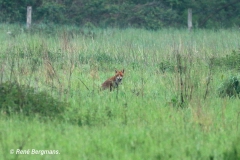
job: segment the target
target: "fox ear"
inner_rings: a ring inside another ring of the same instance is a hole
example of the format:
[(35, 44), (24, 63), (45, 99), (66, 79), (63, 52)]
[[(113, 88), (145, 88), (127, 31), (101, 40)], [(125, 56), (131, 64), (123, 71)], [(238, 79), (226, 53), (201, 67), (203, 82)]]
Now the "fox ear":
[(119, 71), (115, 70), (115, 74), (116, 73)]
[(122, 71), (124, 74), (124, 69)]

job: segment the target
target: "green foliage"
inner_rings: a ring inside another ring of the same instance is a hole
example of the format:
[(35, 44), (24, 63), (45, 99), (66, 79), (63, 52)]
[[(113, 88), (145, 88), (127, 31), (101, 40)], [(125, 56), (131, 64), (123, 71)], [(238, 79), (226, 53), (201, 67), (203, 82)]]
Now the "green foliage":
[(96, 54), (90, 56), (90, 55), (85, 56), (81, 54), (79, 54), (79, 61), (84, 64), (85, 64), (91, 61), (94, 62), (98, 63), (101, 67), (102, 66), (105, 64), (114, 64), (112, 63), (117, 64), (123, 62), (123, 59), (120, 57), (113, 57), (105, 53), (100, 53)]
[(225, 80), (226, 81), (222, 83), (218, 90), (219, 96), (222, 97), (235, 97), (239, 96), (240, 92), (240, 90), (239, 77), (235, 76), (231, 76), (231, 77)]
[(224, 154), (224, 159), (227, 160), (235, 160), (240, 159), (240, 139), (239, 137), (233, 142), (232, 146), (228, 152), (227, 150)]
[(93, 57), (95, 58), (97, 62), (102, 63), (111, 63), (115, 60), (111, 57), (113, 56), (108, 55), (103, 53), (104, 54), (98, 54)]
[(159, 66), (159, 70), (163, 73), (168, 72), (174, 72), (174, 66), (176, 66), (169, 61), (163, 61), (159, 63), (161, 64), (157, 65)]
[(26, 13), (26, 7), (30, 5), (33, 7), (33, 23), (40, 23), (69, 24), (81, 25), (90, 24), (94, 26), (106, 27), (113, 26), (127, 27), (130, 26), (155, 30), (165, 26), (178, 27), (186, 27), (187, 8), (193, 8), (193, 25), (197, 27), (206, 27), (210, 28), (239, 26), (240, 4), (237, 0), (227, 1), (219, 1), (215, 0), (211, 1), (206, 0), (202, 1), (185, 1), (175, 0), (177, 1), (169, 0), (164, 1), (132, 0), (117, 1), (107, 0), (66, 0), (62, 1), (48, 0), (23, 0), (19, 1), (15, 0), (10, 1), (8, 0), (1, 0), (0, 5), (1, 9), (0, 14), (0, 21), (5, 22), (12, 23), (16, 22), (21, 23), (25, 23)]
[(131, 4), (123, 7), (125, 11), (125, 14), (121, 15), (122, 14), (118, 15), (118, 19), (120, 19), (120, 25), (123, 26), (131, 25), (131, 26), (139, 28), (139, 27), (143, 27), (147, 29), (154, 30), (156, 30), (162, 27), (167, 25), (171, 25), (174, 26), (177, 15), (176, 17), (176, 12), (173, 11), (169, 8), (165, 6), (160, 2), (148, 2), (150, 3), (140, 4)]
[[(22, 32), (14, 37), (10, 37), (4, 32), (13, 26), (2, 24), (0, 36), (1, 41), (0, 72), (0, 82), (5, 82), (10, 79), (15, 80), (21, 84), (29, 84), (35, 88), (23, 87), (18, 84), (10, 85), (2, 84), (6, 94), (8, 88), (12, 85), (11, 94), (7, 96), (1, 93), (0, 102), (1, 106), (0, 127), (0, 159), (31, 159), (90, 159), (132, 159), (136, 160), (151, 159), (239, 159), (239, 139), (235, 138), (239, 130), (239, 99), (217, 98), (215, 90), (220, 82), (220, 75), (229, 74), (216, 67), (210, 74), (209, 59), (214, 55), (221, 57), (238, 47), (240, 32), (236, 30), (196, 30), (190, 33), (186, 30), (163, 29), (156, 31), (147, 31), (143, 29), (128, 28), (123, 30), (113, 28), (94, 30), (94, 38), (87, 34), (89, 30), (70, 26), (56, 26), (44, 32), (47, 28), (34, 32)], [(107, 78), (113, 76), (115, 69), (125, 69), (125, 75), (118, 91), (98, 91), (99, 87)], [(10, 148), (17, 149), (37, 149), (48, 150), (55, 149), (60, 151), (61, 155), (23, 155), (9, 154)], [(68, 104), (64, 106), (63, 112), (50, 115), (57, 107), (50, 107), (56, 102), (47, 103), (50, 95), (46, 93), (41, 96), (35, 89), (51, 92), (51, 95), (61, 95), (61, 99), (67, 100)], [(39, 121), (39, 117), (54, 117), (62, 114), (61, 119), (44, 118), (44, 121)], [(49, 112), (44, 112), (34, 109), (45, 100), (44, 105), (40, 108)], [(30, 71), (33, 64), (37, 67), (34, 73)], [(32, 105), (28, 103), (32, 99), (37, 99)], [(178, 61), (176, 56), (177, 52), (181, 55)], [(30, 89), (27, 95), (23, 88)], [(229, 70), (233, 73), (237, 76), (236, 70)], [(207, 99), (202, 97), (207, 92)], [(47, 64), (43, 60), (48, 57)], [(30, 118), (25, 115), (34, 115)], [(23, 110), (28, 106), (28, 111)], [(141, 1), (144, 5), (147, 1)], [(8, 100), (3, 102), (3, 98)]]
[(37, 20), (41, 20), (41, 23), (57, 23), (64, 24), (66, 20), (66, 16), (65, 18), (64, 15), (66, 11), (65, 6), (59, 3), (53, 2), (49, 1), (51, 2), (45, 2), (40, 6), (36, 9), (37, 15), (39, 17), (36, 17)]
[(224, 67), (228, 69), (233, 69), (240, 70), (240, 50), (236, 51), (237, 50), (233, 50), (231, 54), (227, 55), (224, 57), (217, 58), (213, 59), (213, 63), (215, 66)]
[(12, 82), (6, 82), (0, 84), (0, 109), (2, 113), (6, 113), (7, 115), (22, 114), (28, 116), (33, 116), (38, 115), (41, 117), (51, 117), (49, 118), (60, 116), (64, 111), (67, 106), (66, 104), (55, 99), (52, 96), (45, 92), (38, 92), (34, 90), (35, 89), (24, 85), (20, 85), (16, 83)]
[[(65, 113), (65, 118), (69, 123), (80, 126), (88, 126), (101, 125), (105, 125), (110, 119), (112, 115), (112, 109), (109, 108), (95, 103), (89, 102), (89, 106), (87, 107), (83, 107), (79, 108), (79, 106), (73, 107), (68, 109)], [(88, 99), (87, 97), (86, 99)]]
[(132, 62), (131, 65), (132, 69), (135, 70), (139, 69), (141, 66), (142, 65), (138, 62)]

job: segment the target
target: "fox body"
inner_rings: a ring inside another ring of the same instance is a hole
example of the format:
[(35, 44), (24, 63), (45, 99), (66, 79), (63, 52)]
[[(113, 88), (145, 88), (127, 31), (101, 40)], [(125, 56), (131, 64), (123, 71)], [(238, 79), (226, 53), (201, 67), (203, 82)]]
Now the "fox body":
[(114, 88), (118, 88), (118, 86), (121, 82), (124, 75), (124, 69), (121, 71), (119, 71), (115, 70), (115, 76), (112, 77), (108, 79), (103, 83), (101, 87), (103, 89), (101, 90), (110, 89), (111, 92)]

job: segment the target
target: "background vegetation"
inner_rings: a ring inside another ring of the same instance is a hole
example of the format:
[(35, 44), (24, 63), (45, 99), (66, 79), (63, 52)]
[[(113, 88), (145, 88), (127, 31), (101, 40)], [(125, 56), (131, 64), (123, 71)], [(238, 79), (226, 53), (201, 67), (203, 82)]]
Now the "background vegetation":
[[(240, 159), (239, 127), (239, 54), (240, 31), (236, 28), (232, 29), (204, 30), (198, 29), (188, 32), (187, 30), (165, 29), (154, 31), (132, 28), (123, 29), (111, 28), (104, 29), (84, 27), (45, 25), (34, 26), (31, 30), (27, 31), (19, 25), (11, 25), (1, 24), (0, 29), (0, 112), (0, 159), (229, 159)], [(114, 70), (124, 68), (126, 73), (121, 86), (113, 92), (100, 92), (99, 87), (103, 81), (114, 74)], [(24, 155), (10, 154), (10, 149), (58, 150), (61, 155)]]
[(240, 23), (240, 4), (239, 0), (203, 0), (199, 1), (177, 0), (157, 0), (159, 1), (148, 0), (72, 0), (0, 0), (0, 22), (11, 23), (25, 23), (26, 15), (26, 7), (30, 4), (33, 8), (33, 23), (38, 24), (46, 23), (63, 24), (82, 26), (115, 27), (119, 27), (123, 28), (131, 26), (132, 27), (144, 28), (156, 30), (165, 27), (185, 27), (187, 23), (187, 8), (193, 8), (193, 26), (196, 28), (215, 28), (232, 27), (234, 26), (239, 27)]

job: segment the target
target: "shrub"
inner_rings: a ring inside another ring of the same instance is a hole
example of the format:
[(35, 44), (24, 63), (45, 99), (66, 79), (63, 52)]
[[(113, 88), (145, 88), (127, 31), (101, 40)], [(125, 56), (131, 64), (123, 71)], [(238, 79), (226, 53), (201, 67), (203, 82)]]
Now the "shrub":
[(233, 142), (232, 146), (229, 151), (224, 152), (223, 157), (224, 155), (224, 159), (231, 160), (233, 160), (240, 159), (240, 138), (239, 136), (236, 140), (236, 141)]
[(161, 64), (158, 65), (160, 71), (163, 73), (168, 72), (166, 71), (173, 72), (174, 70), (174, 64), (170, 63), (172, 62), (167, 61), (163, 61), (159, 63)]
[(235, 69), (239, 70), (240, 68), (240, 50), (237, 51), (233, 50), (231, 54), (227, 55), (224, 57), (214, 59), (214, 61), (213, 62), (215, 66), (224, 67), (228, 69)]
[(233, 76), (229, 78), (225, 80), (226, 81), (222, 83), (218, 90), (219, 96), (222, 97), (235, 97), (239, 96), (240, 90), (239, 77), (235, 76)]
[(0, 109), (2, 113), (6, 113), (8, 115), (21, 113), (26, 116), (37, 115), (45, 117), (55, 117), (60, 115), (64, 112), (66, 105), (67, 104), (58, 100), (57, 100), (51, 96), (46, 92), (40, 91), (42, 92), (37, 92), (31, 87), (23, 85), (20, 85), (14, 82), (7, 82), (0, 84)]

